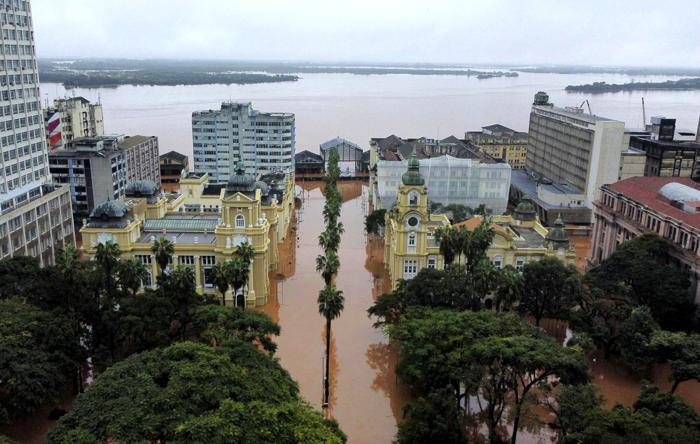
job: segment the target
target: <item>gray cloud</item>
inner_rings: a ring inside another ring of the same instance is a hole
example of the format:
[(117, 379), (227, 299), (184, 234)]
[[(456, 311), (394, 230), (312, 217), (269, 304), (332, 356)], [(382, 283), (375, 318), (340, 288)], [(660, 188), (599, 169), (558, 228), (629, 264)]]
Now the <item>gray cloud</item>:
[(221, 59), (469, 63), (538, 63), (667, 66), (700, 66), (700, 3), (696, 0), (589, 0), (585, 2), (563, 0), (231, 0), (32, 0), (37, 50), (40, 57), (214, 58)]

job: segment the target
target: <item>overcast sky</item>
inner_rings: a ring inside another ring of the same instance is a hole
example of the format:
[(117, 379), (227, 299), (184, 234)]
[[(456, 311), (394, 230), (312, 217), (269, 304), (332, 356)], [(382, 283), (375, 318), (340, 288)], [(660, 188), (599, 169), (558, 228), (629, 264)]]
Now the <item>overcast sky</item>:
[(279, 0), (32, 0), (37, 51), (40, 57), (204, 58), (260, 60), (479, 63), (533, 63), (671, 66), (700, 66), (700, 0)]

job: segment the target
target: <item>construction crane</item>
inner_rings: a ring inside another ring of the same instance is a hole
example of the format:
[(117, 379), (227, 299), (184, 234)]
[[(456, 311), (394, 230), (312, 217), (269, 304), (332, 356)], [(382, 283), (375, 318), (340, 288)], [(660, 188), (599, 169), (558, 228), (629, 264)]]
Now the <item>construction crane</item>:
[(586, 104), (590, 115), (593, 115), (590, 104), (588, 100), (589, 99), (585, 99), (580, 105), (579, 108), (583, 108), (583, 105)]

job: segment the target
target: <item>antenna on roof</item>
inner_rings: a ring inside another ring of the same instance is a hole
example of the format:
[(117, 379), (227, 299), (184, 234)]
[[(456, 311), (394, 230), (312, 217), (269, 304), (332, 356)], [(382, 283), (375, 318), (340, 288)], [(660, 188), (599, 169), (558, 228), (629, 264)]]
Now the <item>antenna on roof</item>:
[(645, 102), (644, 97), (642, 97), (641, 100), (642, 104), (642, 108), (643, 120), (642, 129), (646, 130), (646, 119)]

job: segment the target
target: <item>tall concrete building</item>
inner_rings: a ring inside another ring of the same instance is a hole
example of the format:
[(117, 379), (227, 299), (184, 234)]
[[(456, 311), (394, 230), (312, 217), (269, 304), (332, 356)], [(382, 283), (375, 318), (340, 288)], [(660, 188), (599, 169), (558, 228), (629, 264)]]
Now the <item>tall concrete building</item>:
[(1, 41), (3, 52), (0, 65), (0, 259), (18, 255), (29, 255), (39, 258), (41, 265), (54, 264), (55, 253), (66, 244), (74, 244), (73, 220), (68, 189), (50, 184), (45, 131), (40, 98), (38, 73), (35, 54), (31, 9), (29, 1), (11, 1), (5, 0), (0, 2)]
[(96, 137), (104, 135), (103, 111), (100, 103), (93, 104), (81, 96), (68, 98), (55, 99), (53, 105), (46, 110), (46, 118), (51, 148), (57, 148), (71, 141), (75, 138), (86, 137)]
[(133, 136), (127, 136), (118, 142), (118, 148), (123, 152), (126, 164), (126, 180), (128, 184), (139, 180), (149, 180), (153, 182), (160, 188), (161, 182), (159, 150), (157, 137), (153, 136), (148, 136), (137, 135)]
[(537, 175), (542, 176), (557, 184), (566, 184), (581, 192), (585, 205), (590, 208), (603, 184), (613, 183), (618, 180), (621, 153), (623, 146), (624, 122), (584, 113), (582, 109), (573, 107), (559, 108), (549, 103), (547, 94), (540, 92), (535, 97), (530, 116), (528, 146), (526, 160), (526, 168)]
[(192, 113), (192, 128), (194, 171), (208, 174), (213, 181), (225, 182), (235, 175), (237, 161), (243, 161), (246, 171), (253, 174), (263, 174), (271, 172), (292, 172), (294, 166), (295, 144), (295, 116), (291, 113), (266, 113), (255, 110), (250, 103), (224, 102), (219, 110), (198, 111)]
[(49, 156), (50, 169), (54, 179), (58, 183), (66, 185), (70, 190), (75, 216), (83, 218), (87, 217), (96, 206), (107, 200), (116, 200), (124, 196), (127, 183), (127, 164), (123, 151), (119, 149), (119, 137), (104, 136), (95, 138), (76, 138), (63, 148), (52, 151)]

